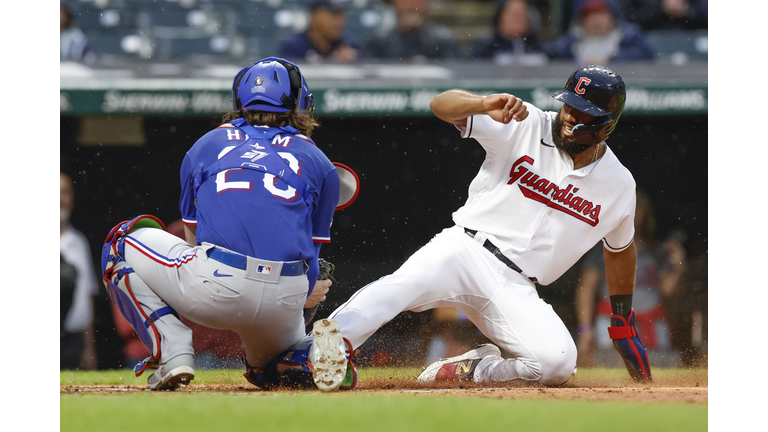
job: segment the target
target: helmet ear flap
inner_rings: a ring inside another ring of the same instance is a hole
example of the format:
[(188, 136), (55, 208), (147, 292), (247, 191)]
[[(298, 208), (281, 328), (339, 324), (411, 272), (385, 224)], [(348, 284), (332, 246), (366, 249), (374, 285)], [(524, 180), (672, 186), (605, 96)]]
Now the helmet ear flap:
[(291, 109), (298, 107), (302, 91), (302, 77), (300, 72), (296, 66), (288, 62), (278, 60), (278, 62), (284, 66), (288, 73), (291, 93), (295, 95), (295, 99), (284, 96), (280, 99), (284, 104)]

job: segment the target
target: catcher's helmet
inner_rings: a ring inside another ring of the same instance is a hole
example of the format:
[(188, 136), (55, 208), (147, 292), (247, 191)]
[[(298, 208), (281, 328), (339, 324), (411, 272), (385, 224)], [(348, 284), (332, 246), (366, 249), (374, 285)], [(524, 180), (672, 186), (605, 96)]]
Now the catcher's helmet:
[(567, 104), (584, 113), (597, 118), (588, 126), (600, 126), (601, 132), (598, 141), (607, 137), (615, 128), (624, 108), (626, 97), (626, 87), (621, 77), (611, 70), (603, 66), (595, 65), (589, 65), (579, 69), (570, 76), (563, 90), (553, 93), (552, 97)]
[(314, 108), (313, 97), (304, 78), (299, 69), (295, 64), (280, 58), (270, 57), (258, 61), (240, 71), (234, 79), (232, 90), (233, 107), (234, 111), (238, 111), (242, 108), (249, 110), (257, 110), (269, 112), (286, 112), (296, 109), (300, 112), (311, 113)]

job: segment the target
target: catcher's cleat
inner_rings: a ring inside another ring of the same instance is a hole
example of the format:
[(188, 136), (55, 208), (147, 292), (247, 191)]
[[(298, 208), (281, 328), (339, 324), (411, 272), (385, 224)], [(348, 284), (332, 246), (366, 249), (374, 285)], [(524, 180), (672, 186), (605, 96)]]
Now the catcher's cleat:
[(428, 366), (417, 378), (417, 382), (423, 383), (427, 383), (439, 381), (473, 381), (476, 368), (478, 363), (484, 358), (492, 355), (501, 356), (499, 348), (491, 344), (482, 344), (462, 355), (437, 361)]
[(326, 391), (334, 391), (339, 389), (347, 374), (347, 367), (346, 344), (342, 338), (338, 324), (334, 319), (322, 319), (314, 323), (312, 332), (313, 344), (309, 352), (308, 360), (312, 371), (313, 379), (319, 390)]
[(181, 384), (188, 385), (194, 379), (195, 373), (193, 368), (194, 364), (194, 359), (192, 355), (186, 354), (172, 358), (169, 362), (160, 365), (156, 372), (148, 378), (148, 389), (154, 390), (177, 389)]

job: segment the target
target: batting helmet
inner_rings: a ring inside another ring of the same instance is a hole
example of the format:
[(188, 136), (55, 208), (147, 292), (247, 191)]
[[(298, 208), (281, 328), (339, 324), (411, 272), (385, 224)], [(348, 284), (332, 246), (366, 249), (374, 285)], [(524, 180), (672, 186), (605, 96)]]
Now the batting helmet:
[(313, 97), (304, 78), (299, 69), (295, 64), (280, 58), (270, 57), (258, 61), (240, 71), (234, 79), (232, 90), (233, 107), (234, 111), (238, 111), (242, 108), (270, 112), (287, 112), (295, 109), (300, 112), (311, 113), (314, 108)]
[(579, 144), (593, 144), (606, 138), (615, 128), (624, 108), (626, 97), (626, 87), (621, 77), (611, 70), (603, 66), (595, 65), (590, 65), (581, 68), (571, 74), (563, 90), (553, 93), (552, 97), (567, 104), (580, 111), (596, 118), (589, 124), (583, 126), (581, 131), (573, 130)]

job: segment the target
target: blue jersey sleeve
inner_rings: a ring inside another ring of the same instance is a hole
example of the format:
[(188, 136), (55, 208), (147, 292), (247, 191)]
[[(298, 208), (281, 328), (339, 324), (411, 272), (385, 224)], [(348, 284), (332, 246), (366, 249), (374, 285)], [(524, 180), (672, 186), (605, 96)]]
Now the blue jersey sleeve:
[(180, 172), (181, 193), (179, 207), (182, 219), (183, 222), (188, 225), (192, 225), (196, 224), (197, 219), (194, 193), (194, 189), (192, 169), (192, 163), (188, 153), (183, 160)]
[(334, 212), (338, 203), (340, 188), (338, 173), (334, 166), (332, 170), (328, 171), (324, 179), (317, 204), (312, 218), (313, 224), (313, 241), (319, 243), (330, 243), (330, 229)]
[(338, 172), (328, 159), (324, 157), (324, 161), (323, 167), (327, 170), (320, 189), (317, 202), (313, 204), (314, 210), (312, 216), (312, 237), (314, 244), (314, 256), (312, 260), (308, 262), (309, 269), (307, 274), (310, 284), (308, 296), (310, 295), (319, 274), (318, 259), (320, 255), (321, 244), (330, 243), (330, 230), (335, 209), (338, 203), (340, 188)]

